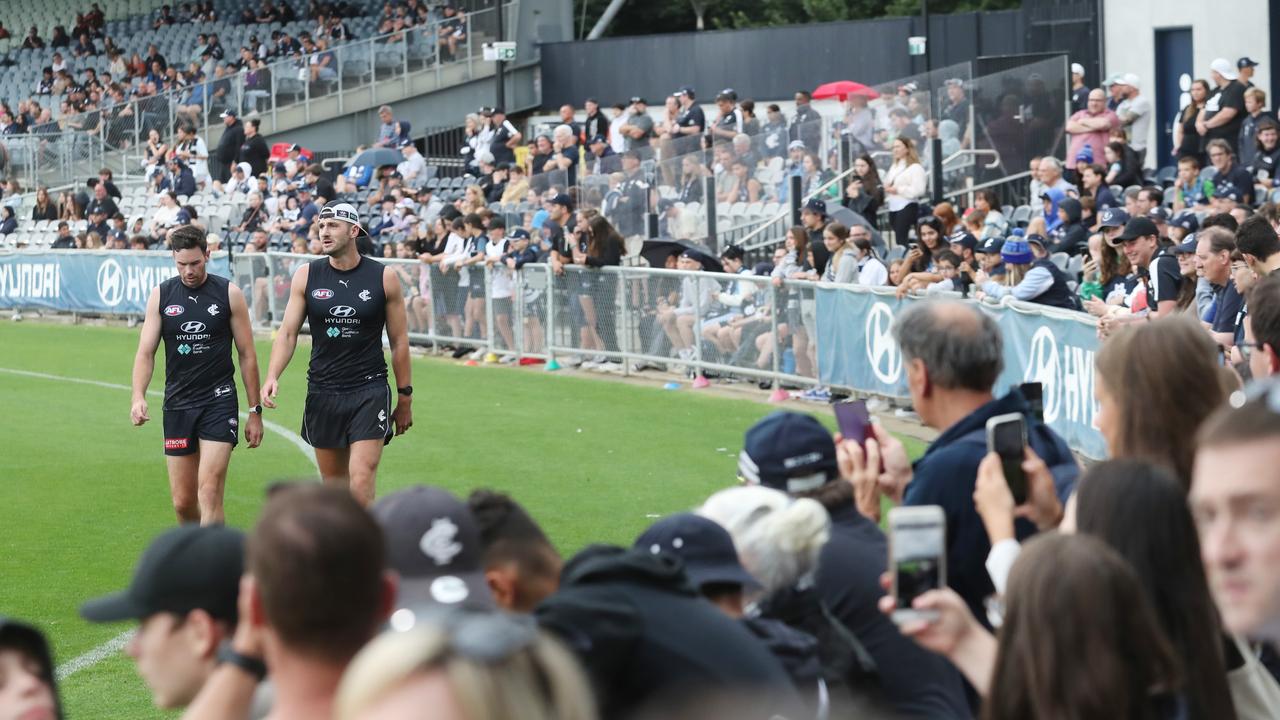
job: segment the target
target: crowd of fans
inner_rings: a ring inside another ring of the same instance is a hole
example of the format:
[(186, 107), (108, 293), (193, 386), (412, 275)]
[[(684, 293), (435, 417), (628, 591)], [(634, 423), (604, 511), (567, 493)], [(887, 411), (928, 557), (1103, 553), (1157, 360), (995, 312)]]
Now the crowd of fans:
[[(137, 621), (127, 651), (160, 708), (185, 709), (185, 718), (402, 718), (431, 706), (433, 717), (464, 719), (978, 717), (1264, 718), (1280, 712), (1275, 643), (1280, 640), (1280, 515), (1280, 388), (1262, 377), (1280, 370), (1280, 276), (1269, 276), (1252, 288), (1254, 374), (1260, 380), (1244, 391), (1237, 375), (1220, 365), (1211, 338), (1190, 318), (1173, 316), (1117, 330), (1097, 356), (1099, 421), (1111, 459), (1083, 469), (1016, 387), (998, 398), (992, 389), (1002, 370), (1002, 336), (993, 319), (972, 305), (943, 299), (916, 304), (899, 314), (892, 333), (911, 370), (910, 392), (922, 421), (940, 434), (914, 464), (897, 438), (874, 424), (864, 442), (832, 435), (811, 415), (776, 411), (745, 432), (738, 464), (740, 485), (715, 492), (698, 507), (657, 520), (627, 547), (591, 544), (566, 561), (533, 517), (506, 493), (475, 489), (465, 501), (440, 488), (417, 486), (391, 493), (365, 511), (346, 491), (312, 483), (275, 486), (251, 533), (219, 526), (185, 526), (164, 532), (144, 551), (128, 589), (82, 605), (82, 616), (94, 622)], [(888, 538), (878, 524), (885, 505), (939, 507), (945, 518), (945, 584), (916, 596), (911, 620), (895, 616)], [(23, 718), (61, 718), (52, 653), (36, 627), (6, 619), (0, 627), (0, 712)], [(1026, 422), (1025, 501), (1015, 502), (1002, 460), (979, 439), (989, 419), (1012, 413)], [(1166, 390), (1195, 385), (1191, 395)]]

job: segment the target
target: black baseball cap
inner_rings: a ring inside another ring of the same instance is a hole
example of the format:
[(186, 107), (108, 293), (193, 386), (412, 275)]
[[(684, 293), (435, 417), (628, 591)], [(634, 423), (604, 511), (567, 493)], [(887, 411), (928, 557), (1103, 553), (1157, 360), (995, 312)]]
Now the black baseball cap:
[(436, 605), (482, 609), (496, 609), (484, 576), (483, 549), (479, 530), (466, 504), (447, 491), (436, 487), (418, 485), (389, 494), (376, 502), (370, 510), (386, 535), (389, 564), (400, 576), (397, 604), (398, 608)]
[(710, 519), (691, 513), (678, 513), (658, 520), (641, 534), (634, 543), (634, 547), (655, 554), (668, 553), (682, 558), (687, 576), (698, 589), (708, 585), (735, 585), (752, 590), (760, 588), (760, 584), (742, 567), (732, 538), (724, 528)]
[(639, 96), (632, 96), (629, 100), (629, 104), (647, 104), (647, 101), (643, 97)]
[(687, 96), (691, 98), (695, 98), (696, 96), (693, 86), (686, 85), (679, 88), (673, 95), (678, 96)]
[(999, 254), (1003, 245), (1003, 239), (996, 237), (991, 237), (982, 241), (975, 252), (985, 254)]
[(238, 111), (233, 108), (227, 108), (220, 114), (219, 118), (225, 118), (229, 117), (236, 118), (238, 117)]
[(725, 88), (718, 93), (715, 99), (718, 101), (721, 100), (736, 101), (738, 97), (736, 91), (731, 88)]
[(1259, 66), (1259, 63), (1246, 56), (1247, 57), (1241, 57), (1237, 62), (1237, 68), (1241, 69)]
[(125, 620), (141, 620), (162, 611), (183, 615), (195, 609), (205, 610), (214, 618), (235, 623), (238, 613), (237, 603), (240, 579), (244, 571), (245, 538), (241, 531), (223, 526), (184, 525), (167, 531), (154, 539), (141, 556), (129, 587), (121, 592), (86, 602), (80, 609), (81, 617), (94, 622), (113, 622)]
[(1116, 238), (1116, 242), (1123, 242), (1146, 236), (1158, 236), (1158, 230), (1154, 222), (1150, 219), (1146, 217), (1136, 217), (1129, 220), (1126, 224), (1122, 233)]
[(604, 136), (600, 134), (596, 134), (591, 137), (588, 141), (587, 145), (602, 144), (607, 144), (607, 140)]
[(838, 469), (835, 446), (831, 433), (810, 415), (784, 411), (779, 411), (766, 416), (746, 432), (738, 466), (739, 474), (748, 484), (759, 485), (792, 493), (806, 492), (820, 487), (838, 476)]
[(559, 193), (550, 199), (549, 203), (561, 205), (571, 211), (575, 208), (571, 197), (564, 193)]
[(803, 210), (807, 210), (825, 216), (827, 213), (827, 207), (825, 201), (818, 198), (812, 198), (807, 201), (803, 207)]

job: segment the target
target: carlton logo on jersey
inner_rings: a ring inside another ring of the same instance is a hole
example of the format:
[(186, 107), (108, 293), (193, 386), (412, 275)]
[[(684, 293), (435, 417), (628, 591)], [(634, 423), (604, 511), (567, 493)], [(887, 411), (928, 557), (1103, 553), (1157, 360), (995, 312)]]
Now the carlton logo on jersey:
[(321, 288), (319, 289), (313, 290), (311, 294), (313, 298), (321, 300), (329, 299), (334, 296), (334, 292), (329, 289)]
[(186, 310), (183, 306), (174, 304), (176, 305), (170, 305), (164, 308), (164, 313), (166, 316), (173, 317), (183, 314)]

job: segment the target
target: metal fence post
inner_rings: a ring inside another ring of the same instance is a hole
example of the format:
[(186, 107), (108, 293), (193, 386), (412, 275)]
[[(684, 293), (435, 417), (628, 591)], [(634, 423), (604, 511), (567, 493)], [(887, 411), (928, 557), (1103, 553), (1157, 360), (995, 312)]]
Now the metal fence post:
[(405, 32), (402, 33), (399, 41), (397, 42), (402, 61), (402, 84), (403, 94), (407, 97), (409, 93), (409, 71), (408, 42), (409, 34), (413, 30), (410, 28), (406, 28)]
[(304, 55), (302, 61), (303, 65), (302, 72), (298, 73), (303, 78), (302, 81), (304, 88), (304, 117), (306, 122), (310, 122), (311, 118), (310, 99), (310, 91), (311, 81), (309, 64), (310, 60), (308, 56)]
[(773, 286), (770, 282), (770, 290), (772, 294), (772, 309), (770, 321), (773, 344), (771, 361), (773, 377), (773, 388), (770, 399), (775, 402), (786, 398), (781, 386), (781, 339), (779, 335), (779, 314), (785, 310), (785, 292), (781, 292), (782, 288)]
[(466, 26), (467, 76), (469, 80), (474, 77), (473, 66), (474, 58), (472, 50), (472, 34), (473, 28), (471, 20), (471, 13), (467, 13), (464, 21)]
[(514, 352), (517, 359), (523, 358), (524, 350), (524, 333), (525, 313), (524, 290), (524, 276), (522, 270), (515, 270), (513, 274), (512, 321), (513, 325)]
[(630, 310), (630, 290), (628, 277), (625, 268), (618, 267), (619, 284), (622, 298), (619, 319), (615, 324), (615, 333), (620, 335), (620, 342), (622, 370), (624, 376), (630, 376), (631, 366), (632, 316)]
[(546, 294), (547, 300), (545, 338), (545, 347), (548, 357), (547, 370), (559, 369), (559, 365), (556, 359), (555, 346), (556, 308), (555, 303), (556, 281), (557, 275), (549, 263), (546, 267), (547, 275), (547, 289)]
[(491, 266), (486, 263), (483, 266), (485, 289), (484, 299), (485, 299), (487, 354), (496, 354), (495, 335), (495, 315), (494, 311), (492, 279), (493, 273)]
[(694, 281), (694, 314), (694, 320), (692, 328), (693, 340), (693, 363), (694, 387), (704, 387), (707, 381), (703, 375), (702, 367), (701, 330), (700, 326), (702, 319), (702, 299), (701, 295), (702, 279), (697, 273), (691, 273)]
[(277, 92), (277, 78), (279, 67), (284, 63), (277, 63), (272, 68), (270, 72), (271, 86), (271, 99), (270, 97), (272, 120), (272, 127), (273, 131), (278, 129), (279, 124), (278, 119), (278, 106), (279, 104)]

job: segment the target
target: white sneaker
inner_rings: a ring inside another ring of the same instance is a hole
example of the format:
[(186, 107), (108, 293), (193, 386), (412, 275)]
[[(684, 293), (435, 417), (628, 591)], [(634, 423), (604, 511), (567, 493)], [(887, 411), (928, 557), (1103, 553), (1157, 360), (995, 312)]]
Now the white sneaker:
[(694, 357), (694, 348), (686, 348), (678, 351), (678, 356), (680, 360), (685, 361), (691, 361)]
[(476, 360), (483, 360), (486, 353), (486, 351), (483, 347), (475, 351), (469, 355), (469, 359)]
[(592, 358), (591, 361), (593, 364), (600, 365), (609, 362), (609, 360), (606, 356), (602, 355), (597, 355)]
[(582, 358), (577, 355), (569, 355), (560, 359), (561, 366), (566, 367), (577, 367), (583, 364)]
[(593, 370), (599, 368), (599, 363), (592, 360), (586, 360), (579, 363), (579, 368), (585, 370)]

